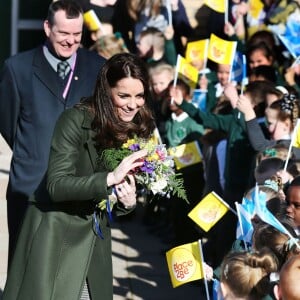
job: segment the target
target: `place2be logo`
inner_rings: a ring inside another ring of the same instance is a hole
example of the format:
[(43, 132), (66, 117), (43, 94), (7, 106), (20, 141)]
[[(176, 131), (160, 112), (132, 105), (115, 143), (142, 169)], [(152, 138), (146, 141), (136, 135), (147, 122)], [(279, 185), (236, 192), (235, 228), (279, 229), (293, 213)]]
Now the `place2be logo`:
[(178, 281), (185, 281), (191, 278), (194, 274), (196, 270), (196, 264), (195, 259), (192, 253), (185, 249), (179, 248), (173, 253), (172, 262), (172, 268), (174, 276)]

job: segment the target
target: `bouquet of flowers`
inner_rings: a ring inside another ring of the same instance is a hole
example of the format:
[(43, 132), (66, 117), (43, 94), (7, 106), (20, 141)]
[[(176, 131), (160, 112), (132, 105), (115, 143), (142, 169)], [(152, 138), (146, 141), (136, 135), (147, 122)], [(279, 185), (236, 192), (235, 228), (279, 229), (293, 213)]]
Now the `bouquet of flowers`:
[(148, 155), (145, 157), (143, 165), (133, 171), (137, 183), (142, 185), (147, 191), (151, 191), (155, 195), (160, 195), (170, 197), (171, 194), (187, 201), (187, 198), (183, 183), (183, 178), (180, 178), (181, 174), (175, 173), (174, 162), (173, 157), (169, 155), (167, 150), (164, 144), (157, 144), (152, 139), (148, 140), (135, 137), (123, 144), (121, 148), (117, 149), (115, 148), (105, 149), (102, 153), (100, 158), (105, 167), (110, 171), (114, 170), (125, 157), (136, 151), (143, 149), (147, 149)]

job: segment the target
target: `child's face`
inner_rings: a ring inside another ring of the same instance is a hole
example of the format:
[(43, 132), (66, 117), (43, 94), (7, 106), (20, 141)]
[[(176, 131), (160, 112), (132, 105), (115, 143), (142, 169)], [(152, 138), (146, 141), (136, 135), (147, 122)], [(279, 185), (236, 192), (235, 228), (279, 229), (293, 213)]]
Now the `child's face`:
[(270, 134), (271, 139), (275, 140), (279, 140), (286, 136), (286, 135), (290, 133), (290, 131), (287, 125), (287, 122), (279, 120), (278, 119), (278, 111), (275, 109), (270, 108), (268, 107), (265, 112), (267, 122), (268, 126), (268, 130)]
[(154, 91), (156, 95), (160, 95), (168, 86), (171, 81), (173, 80), (173, 76), (167, 71), (163, 71), (163, 72), (155, 74), (153, 74), (151, 80), (152, 80), (152, 84), (153, 90)]
[(261, 49), (256, 49), (258, 50), (253, 51), (249, 58), (249, 65), (250, 69), (252, 69), (258, 66), (263, 65), (272, 65), (272, 61), (270, 58), (266, 57), (264, 53)]
[(218, 65), (217, 76), (218, 80), (222, 86), (225, 86), (229, 81), (230, 69), (230, 65), (220, 64)]
[(149, 36), (145, 36), (141, 37), (137, 45), (138, 50), (139, 52), (139, 56), (143, 57), (147, 56), (151, 49), (151, 45), (150, 38)]
[(287, 197), (286, 200), (288, 205), (286, 210), (287, 216), (293, 220), (295, 225), (295, 226), (299, 227), (300, 225), (300, 186), (290, 186), (288, 189), (287, 193)]
[(266, 107), (268, 107), (274, 102), (280, 99), (279, 98), (278, 96), (274, 94), (268, 93), (266, 96)]

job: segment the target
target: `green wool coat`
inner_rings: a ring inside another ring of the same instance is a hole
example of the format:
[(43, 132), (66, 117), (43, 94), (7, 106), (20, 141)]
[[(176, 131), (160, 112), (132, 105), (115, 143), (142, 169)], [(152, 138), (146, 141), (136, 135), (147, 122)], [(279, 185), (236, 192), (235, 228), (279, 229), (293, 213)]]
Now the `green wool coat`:
[[(97, 201), (107, 198), (111, 191), (106, 185), (107, 170), (98, 171), (96, 165), (97, 153), (92, 138), (94, 133), (91, 129), (92, 118), (87, 111), (71, 108), (63, 113), (57, 123), (52, 141), (47, 178), (47, 189), (39, 189), (31, 199), (31, 203), (24, 220), (8, 276), (2, 300), (73, 300), (80, 299), (84, 282), (87, 277), (92, 299), (103, 300), (113, 300), (111, 234), (107, 213), (102, 211), (98, 216), (104, 239), (102, 239), (95, 234), (93, 228), (93, 215)], [(116, 214), (127, 214), (130, 211), (116, 204)]]

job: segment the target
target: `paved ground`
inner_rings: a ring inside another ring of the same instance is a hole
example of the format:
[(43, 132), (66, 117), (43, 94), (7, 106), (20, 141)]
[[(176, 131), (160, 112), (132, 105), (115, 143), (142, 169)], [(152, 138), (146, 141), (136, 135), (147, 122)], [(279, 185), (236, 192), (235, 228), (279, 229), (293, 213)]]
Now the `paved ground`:
[[(202, 295), (202, 290), (198, 282), (190, 284), (186, 284), (175, 289), (171, 285), (165, 257), (165, 251), (169, 249), (167, 244), (163, 243), (159, 234), (154, 234), (149, 232), (149, 228), (142, 221), (144, 213), (144, 207), (141, 203), (137, 208), (136, 212), (130, 217), (113, 223), (113, 256), (114, 278), (114, 300), (138, 300), (142, 299), (149, 300), (178, 300), (185, 299), (194, 300), (205, 299)], [(8, 237), (7, 233), (5, 192), (6, 188), (11, 154), (9, 149), (0, 135), (0, 241), (0, 299), (6, 278), (7, 256)]]

